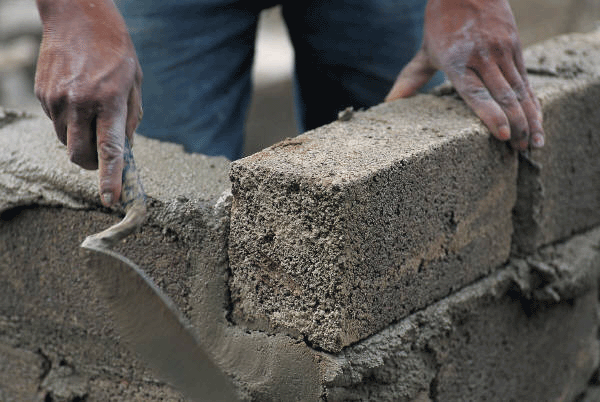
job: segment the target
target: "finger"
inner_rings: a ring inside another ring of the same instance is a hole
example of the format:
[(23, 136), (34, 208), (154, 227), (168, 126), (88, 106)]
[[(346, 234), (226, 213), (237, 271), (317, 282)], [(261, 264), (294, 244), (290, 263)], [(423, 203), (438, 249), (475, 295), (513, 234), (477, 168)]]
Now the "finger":
[[(522, 77), (513, 62), (507, 64), (505, 61), (501, 67), (504, 72), (505, 76), (520, 102), (521, 107), (527, 121), (529, 136), (527, 146), (530, 144), (534, 147), (539, 147), (543, 146), (543, 130), (541, 120), (541, 114), (536, 103), (534, 101), (535, 98), (531, 96), (532, 91), (526, 79)], [(524, 149), (527, 147), (522, 147), (519, 149)]]
[(35, 92), (36, 90), (36, 96), (38, 99), (43, 110), (47, 117), (51, 118), (52, 120), (51, 115), (49, 109), (42, 95), (41, 94), (40, 90), (36, 87)]
[(434, 67), (424, 49), (422, 47), (412, 60), (403, 68), (390, 91), (384, 100), (387, 102), (413, 95), (416, 91), (428, 82), (438, 69)]
[(66, 103), (63, 98), (58, 98), (54, 99), (47, 99), (41, 102), (43, 108), (48, 117), (52, 120), (55, 130), (57, 136), (59, 140), (63, 145), (67, 145), (67, 127), (68, 113), (66, 107)]
[(93, 125), (94, 118), (91, 110), (78, 110), (74, 108), (70, 111), (67, 126), (67, 149), (70, 161), (86, 169), (93, 170), (98, 168), (98, 160), (96, 146), (95, 129)]
[[(39, 101), (45, 114), (51, 119), (52, 119), (50, 111), (48, 105), (46, 95), (46, 89), (48, 86), (45, 79), (48, 75), (48, 69), (49, 63), (46, 63), (44, 58), (42, 54), (40, 54), (36, 67), (34, 87), (34, 92), (36, 97)], [(43, 49), (44, 44), (43, 40), (40, 49)]]
[(105, 206), (109, 206), (116, 202), (120, 196), (121, 190), (123, 163), (123, 155), (127, 117), (126, 101), (117, 106), (121, 106), (113, 109), (112, 112), (106, 111), (100, 112), (97, 117), (96, 128), (99, 174), (99, 187), (102, 200)]
[(472, 70), (468, 69), (462, 75), (452, 72), (448, 72), (448, 77), (460, 96), (489, 129), (494, 137), (501, 141), (506, 141), (510, 139), (510, 129), (509, 122), (504, 112), (490, 94), (479, 77)]
[(545, 136), (543, 128), (543, 117), (541, 105), (531, 86), (527, 77), (527, 73), (521, 51), (516, 51), (513, 56), (515, 63), (515, 67), (516, 71), (512, 69), (514, 75), (520, 77), (525, 87), (527, 94), (527, 98), (530, 103), (523, 106), (525, 112), (528, 120), (531, 134), (530, 139), (531, 146), (535, 148), (539, 148), (543, 146), (545, 141), (544, 138)]
[(57, 137), (63, 145), (68, 145), (68, 137), (67, 126), (68, 128), (67, 119), (67, 112), (62, 112), (56, 115), (50, 113), (49, 117), (50, 117), (53, 123)]
[[(522, 106), (521, 102), (527, 99), (527, 94), (524, 86), (519, 76), (514, 77), (512, 72), (507, 75), (511, 76), (512, 86), (507, 80), (503, 71), (495, 64), (485, 64), (479, 71), (484, 84), (488, 89), (492, 97), (502, 109), (509, 122), (510, 128), (510, 138), (511, 146), (515, 149), (520, 150), (527, 149), (529, 142), (529, 127), (527, 118)], [(513, 66), (512, 70), (516, 71)]]
[(126, 134), (130, 141), (130, 144), (133, 145), (133, 141), (134, 133), (141, 120), (143, 112), (142, 110), (140, 89), (134, 86), (130, 92), (127, 104), (127, 115)]

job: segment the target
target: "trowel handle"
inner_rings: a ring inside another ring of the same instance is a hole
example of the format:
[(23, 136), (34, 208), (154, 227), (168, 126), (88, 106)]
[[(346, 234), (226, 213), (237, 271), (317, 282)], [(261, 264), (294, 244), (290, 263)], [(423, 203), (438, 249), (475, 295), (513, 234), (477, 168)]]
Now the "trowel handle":
[(122, 187), (120, 199), (122, 206), (127, 214), (133, 207), (140, 208), (142, 205), (145, 213), (146, 196), (137, 171), (129, 139), (126, 136), (125, 140), (124, 153), (124, 163), (122, 175)]

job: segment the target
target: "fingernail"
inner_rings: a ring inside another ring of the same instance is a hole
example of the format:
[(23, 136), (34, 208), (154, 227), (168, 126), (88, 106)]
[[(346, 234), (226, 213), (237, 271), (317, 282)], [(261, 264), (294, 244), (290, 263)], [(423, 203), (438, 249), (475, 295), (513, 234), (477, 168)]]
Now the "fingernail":
[(112, 193), (108, 192), (106, 192), (102, 194), (102, 199), (104, 204), (108, 206), (112, 205)]
[(500, 126), (498, 130), (498, 139), (502, 141), (506, 141), (510, 139), (510, 130), (509, 126), (505, 125), (501, 126)]
[(540, 148), (544, 146), (545, 142), (544, 140), (544, 136), (540, 133), (534, 133), (532, 137), (532, 146), (536, 148)]

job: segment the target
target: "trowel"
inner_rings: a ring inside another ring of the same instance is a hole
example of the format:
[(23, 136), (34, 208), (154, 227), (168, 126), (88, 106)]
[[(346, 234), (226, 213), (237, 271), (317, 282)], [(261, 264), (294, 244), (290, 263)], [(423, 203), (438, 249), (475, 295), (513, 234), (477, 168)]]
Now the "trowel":
[(88, 266), (100, 285), (101, 293), (104, 297), (117, 330), (122, 340), (136, 352), (140, 358), (153, 368), (159, 377), (173, 385), (192, 401), (237, 401), (234, 385), (226, 374), (220, 370), (192, 333), (189, 325), (173, 303), (136, 264), (119, 254), (110, 250), (112, 246), (138, 229), (145, 219), (146, 213), (146, 197), (138, 175), (129, 142), (126, 140), (124, 155), (124, 166), (122, 180), (121, 203), (126, 213), (122, 221), (99, 233), (87, 237), (81, 245), (86, 257)]

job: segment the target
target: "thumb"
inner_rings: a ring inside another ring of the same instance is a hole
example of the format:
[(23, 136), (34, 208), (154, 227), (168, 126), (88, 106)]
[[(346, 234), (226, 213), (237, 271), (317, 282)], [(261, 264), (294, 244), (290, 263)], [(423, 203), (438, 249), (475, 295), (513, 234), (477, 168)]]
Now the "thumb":
[(103, 205), (110, 206), (119, 200), (121, 191), (125, 135), (126, 119), (126, 107), (120, 109), (117, 115), (109, 115), (103, 116), (103, 113), (98, 115), (96, 127), (97, 133), (98, 166), (99, 170), (99, 187)]
[(415, 92), (429, 81), (433, 75), (437, 72), (437, 68), (432, 64), (427, 54), (423, 48), (421, 48), (411, 61), (403, 68), (396, 80), (392, 88), (386, 97), (385, 102), (392, 101), (401, 98), (408, 97), (415, 94)]

